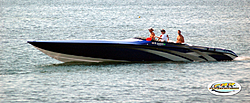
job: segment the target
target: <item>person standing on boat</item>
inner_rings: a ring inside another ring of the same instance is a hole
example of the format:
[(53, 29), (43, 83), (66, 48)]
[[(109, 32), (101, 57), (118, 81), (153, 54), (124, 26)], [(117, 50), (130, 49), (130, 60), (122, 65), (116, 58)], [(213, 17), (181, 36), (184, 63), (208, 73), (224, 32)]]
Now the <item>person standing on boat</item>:
[(150, 34), (150, 38), (152, 38), (152, 40), (155, 40), (155, 33), (153, 31), (155, 30), (152, 28), (147, 29), (149, 30)]
[(161, 33), (160, 37), (156, 36), (158, 39), (158, 41), (167, 42), (169, 41), (169, 37), (166, 33), (165, 35), (166, 32), (163, 28), (161, 31), (162, 35)]
[(184, 43), (184, 38), (181, 34), (181, 32), (182, 31), (178, 30), (178, 34), (176, 43)]

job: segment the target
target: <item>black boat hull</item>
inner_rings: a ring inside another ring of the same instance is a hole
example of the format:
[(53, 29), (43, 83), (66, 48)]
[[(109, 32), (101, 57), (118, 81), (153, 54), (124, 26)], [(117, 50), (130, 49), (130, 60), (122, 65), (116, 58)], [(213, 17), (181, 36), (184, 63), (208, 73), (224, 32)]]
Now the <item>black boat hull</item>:
[(189, 46), (184, 44), (168, 43), (146, 41), (142, 40), (144, 42), (132, 42), (134, 43), (126, 42), (92, 42), (94, 41), (88, 42), (72, 42), (68, 41), (58, 42), (52, 42), (46, 41), (47, 42), (30, 41), (27, 42), (31, 44), (44, 53), (51, 57), (63, 62), (144, 62), (149, 61), (147, 62), (166, 61), (180, 61), (184, 62), (201, 61), (222, 61), (233, 60), (238, 55), (229, 50), (215, 48), (211, 48), (194, 46)]

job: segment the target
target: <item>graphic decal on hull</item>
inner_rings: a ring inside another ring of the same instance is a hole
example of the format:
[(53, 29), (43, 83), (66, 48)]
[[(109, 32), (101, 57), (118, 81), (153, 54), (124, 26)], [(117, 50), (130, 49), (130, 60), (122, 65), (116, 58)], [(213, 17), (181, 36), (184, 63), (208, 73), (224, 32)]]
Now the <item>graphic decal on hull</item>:
[(137, 49), (139, 50), (148, 52), (153, 54), (158, 55), (171, 60), (174, 61), (190, 61), (190, 60), (177, 56), (164, 52), (154, 50), (146, 49)]

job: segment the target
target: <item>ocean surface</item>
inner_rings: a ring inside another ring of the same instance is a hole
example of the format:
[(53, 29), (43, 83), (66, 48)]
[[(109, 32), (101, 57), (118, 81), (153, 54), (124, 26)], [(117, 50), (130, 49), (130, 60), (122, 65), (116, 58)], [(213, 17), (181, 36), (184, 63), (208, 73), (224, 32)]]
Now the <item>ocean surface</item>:
[[(204, 102), (217, 103), (219, 102), (250, 103), (250, 0), (124, 0), (126, 1), (118, 0), (0, 0), (0, 103), (19, 102), (52, 102), (50, 103), (60, 102), (155, 102), (159, 103), (164, 102), (182, 102), (187, 103)], [(203, 46), (225, 48), (234, 51), (239, 57), (232, 61), (210, 62), (189, 62), (185, 63), (171, 62), (149, 63), (129, 63), (107, 64), (69, 64), (58, 61), (44, 54), (26, 42), (29, 40), (60, 40), (93, 39), (120, 40), (135, 37), (145, 37), (149, 36), (148, 28), (155, 28), (155, 34), (159, 36), (161, 29), (165, 29), (171, 40), (175, 41), (177, 36), (177, 30), (181, 30), (186, 43), (194, 45)], [(220, 80), (230, 80), (235, 81), (241, 85), (242, 89), (238, 94), (230, 96), (219, 96), (211, 94), (207, 88), (208, 84)]]

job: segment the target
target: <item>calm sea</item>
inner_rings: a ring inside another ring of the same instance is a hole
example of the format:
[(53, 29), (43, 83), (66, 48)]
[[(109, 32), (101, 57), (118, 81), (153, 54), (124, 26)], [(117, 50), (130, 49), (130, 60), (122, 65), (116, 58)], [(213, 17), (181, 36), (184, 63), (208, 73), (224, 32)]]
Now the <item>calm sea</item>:
[[(118, 0), (0, 0), (0, 102), (6, 103), (13, 102), (99, 102), (207, 102), (225, 102), (246, 103), (250, 102), (250, 0), (124, 0), (126, 1)], [(185, 38), (186, 43), (194, 45), (224, 48), (234, 51), (239, 57), (233, 61), (217, 62), (200, 62), (178, 63), (174, 62), (154, 63), (132, 63), (110, 64), (97, 64), (93, 65), (79, 64), (66, 64), (51, 58), (36, 49), (27, 43), (28, 40), (62, 40), (85, 39), (97, 39), (120, 40), (139, 36), (144, 37), (149, 36), (148, 27), (154, 27), (156, 35), (160, 36), (160, 30), (165, 29), (171, 40), (175, 41), (177, 36), (177, 30), (181, 30)], [(238, 94), (231, 96), (217, 96), (210, 93), (207, 89), (208, 84), (220, 80), (230, 80), (235, 81), (242, 86), (242, 90)]]

